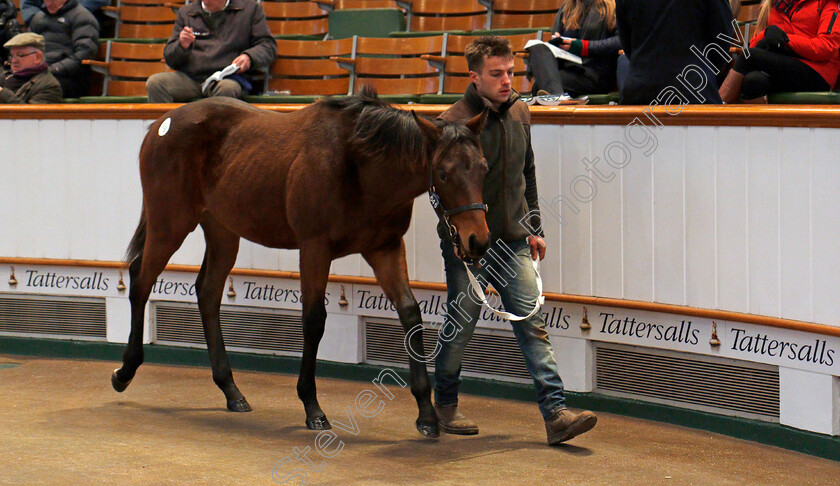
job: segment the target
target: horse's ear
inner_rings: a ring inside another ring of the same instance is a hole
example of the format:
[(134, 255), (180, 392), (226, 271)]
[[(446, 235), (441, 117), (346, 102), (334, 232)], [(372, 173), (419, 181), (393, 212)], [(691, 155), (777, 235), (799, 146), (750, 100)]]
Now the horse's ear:
[(488, 115), (488, 110), (486, 107), (480, 114), (474, 117), (466, 123), (467, 128), (468, 128), (477, 136), (479, 135), (483, 128), (486, 122)]
[(425, 138), (430, 141), (433, 142), (437, 141), (441, 136), (442, 130), (435, 126), (434, 123), (424, 117), (417, 115), (415, 111), (411, 109), (411, 113), (418, 125)]

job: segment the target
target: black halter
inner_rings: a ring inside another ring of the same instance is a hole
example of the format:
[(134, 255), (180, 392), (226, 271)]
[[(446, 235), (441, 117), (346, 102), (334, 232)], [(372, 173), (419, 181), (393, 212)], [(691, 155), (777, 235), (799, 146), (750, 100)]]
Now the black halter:
[(428, 192), (430, 202), (438, 217), (446, 226), (453, 244), (459, 249), (462, 257), (465, 261), (469, 260), (465, 255), (461, 246), (460, 238), (458, 236), (457, 228), (450, 222), (449, 217), (463, 212), (473, 210), (482, 210), (486, 213), (488, 209), (487, 205), (483, 203), (472, 203), (449, 210), (444, 208), (440, 197), (436, 192), (433, 179), (434, 171), (433, 161), (429, 160), (430, 170), (429, 188)]

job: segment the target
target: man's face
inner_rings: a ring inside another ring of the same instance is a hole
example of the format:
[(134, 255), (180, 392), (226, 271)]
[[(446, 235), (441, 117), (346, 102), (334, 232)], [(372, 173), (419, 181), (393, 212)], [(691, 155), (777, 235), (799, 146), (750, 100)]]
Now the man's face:
[(10, 47), (11, 54), (10, 58), (12, 74), (16, 74), (26, 69), (35, 67), (41, 64), (43, 57), (43, 53), (34, 47), (28, 46), (21, 47)]
[(220, 11), (225, 7), (226, 0), (204, 0), (204, 5), (209, 12), (215, 12)]
[(45, 5), (47, 10), (50, 14), (54, 14), (64, 6), (67, 0), (44, 0)]
[(497, 107), (501, 104), (507, 101), (510, 95), (514, 71), (514, 61), (512, 57), (498, 56), (489, 56), (485, 58), (483, 66), (479, 72), (470, 71), (469, 75), (470, 79), (476, 86), (478, 93), (492, 102)]

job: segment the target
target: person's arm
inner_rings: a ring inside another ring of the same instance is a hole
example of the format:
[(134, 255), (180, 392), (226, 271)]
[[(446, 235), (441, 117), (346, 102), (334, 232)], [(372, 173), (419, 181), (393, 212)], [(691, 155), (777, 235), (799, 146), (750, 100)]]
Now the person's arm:
[(53, 81), (37, 92), (29, 99), (28, 104), (56, 104), (61, 103), (63, 93), (60, 84), (57, 82)]
[(82, 70), (82, 59), (94, 59), (98, 46), (98, 23), (92, 14), (86, 10), (82, 10), (86, 14), (72, 28), (71, 38), (73, 50), (72, 54), (57, 62), (50, 65), (50, 71), (53, 75), (67, 77), (79, 74)]
[(11, 90), (7, 88), (0, 87), (0, 104), (22, 104), (23, 100), (17, 97), (15, 93)]
[(574, 54), (584, 57), (607, 56), (605, 55), (617, 56), (620, 49), (621, 51), (621, 42), (619, 36), (616, 34), (613, 36), (597, 40), (576, 39), (567, 43), (567, 48), (565, 43), (562, 47)]
[(182, 47), (180, 37), (186, 23), (186, 15), (185, 10), (190, 6), (185, 6), (180, 8), (173, 28), (173, 32), (164, 49), (164, 59), (167, 65), (171, 68), (176, 69), (186, 63), (192, 50), (193, 44), (190, 42), (187, 48)]
[(624, 51), (624, 54), (629, 58), (631, 54), (632, 47), (631, 42), (631, 21), (628, 17), (626, 2), (628, 0), (616, 0), (616, 24), (621, 47)]
[(840, 24), (837, 1), (832, 0), (824, 3), (820, 16), (820, 23), (817, 35), (813, 37), (788, 33), (789, 41), (787, 45), (795, 54), (812, 61), (827, 61), (837, 57), (840, 46)]
[(251, 20), (250, 43), (250, 47), (243, 52), (250, 58), (251, 64), (251, 68), (261, 69), (269, 66), (275, 61), (277, 53), (277, 47), (276, 42), (267, 26), (266, 17), (262, 6), (258, 4)]

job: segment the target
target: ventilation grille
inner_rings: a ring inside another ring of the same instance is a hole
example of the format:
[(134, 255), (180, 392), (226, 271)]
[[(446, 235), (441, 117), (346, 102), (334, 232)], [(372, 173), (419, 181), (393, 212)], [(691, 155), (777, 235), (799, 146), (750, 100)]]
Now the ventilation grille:
[(0, 333), (32, 337), (56, 337), (78, 339), (105, 340), (106, 336), (106, 308), (104, 299), (79, 298), (4, 294), (0, 294)]
[[(462, 375), (504, 380), (530, 383), (531, 379), (526, 367), (520, 350), (512, 334), (477, 329), (465, 351), (462, 364)], [(391, 319), (368, 319), (365, 324), (365, 362), (393, 366), (408, 367), (408, 354), (404, 342), (404, 331), (399, 321)], [(424, 355), (429, 356), (434, 350), (438, 335), (438, 330), (424, 323), (423, 339)], [(433, 369), (433, 362), (426, 365)]]
[(596, 353), (596, 391), (608, 394), (617, 394), (652, 401), (719, 413), (767, 419), (777, 419), (779, 415), (779, 375), (777, 367), (719, 358), (691, 359), (680, 354), (623, 347), (598, 345)]
[[(301, 355), (303, 347), (301, 313), (293, 311), (231, 306), (222, 306), (220, 313), (221, 326), (226, 348), (230, 350), (246, 350), (250, 352), (268, 352)], [(152, 306), (156, 343), (206, 347), (202, 324), (197, 304), (156, 303)]]

